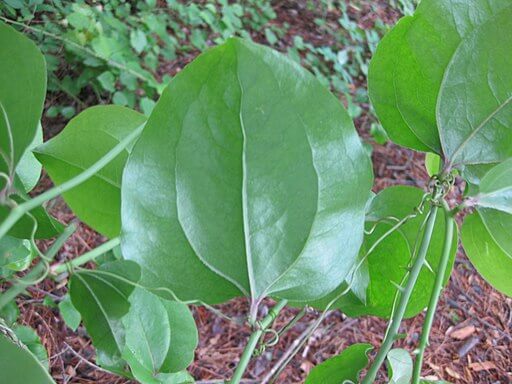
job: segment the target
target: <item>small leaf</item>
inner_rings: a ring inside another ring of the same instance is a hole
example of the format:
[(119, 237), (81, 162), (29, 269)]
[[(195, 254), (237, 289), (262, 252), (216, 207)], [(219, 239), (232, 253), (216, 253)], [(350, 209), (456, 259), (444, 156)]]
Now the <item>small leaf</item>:
[(114, 75), (110, 71), (106, 71), (97, 77), (97, 78), (100, 84), (106, 91), (114, 93), (116, 91)]
[(130, 304), (130, 310), (123, 318), (123, 324), (126, 330), (126, 344), (123, 353), (123, 358), (127, 358), (127, 353), (129, 353), (129, 359), (133, 358), (137, 360), (139, 364), (154, 375), (158, 373), (165, 359), (171, 343), (171, 330), (168, 316), (160, 298), (141, 288), (136, 288), (129, 298)]
[(38, 183), (41, 173), (42, 166), (32, 152), (34, 148), (43, 143), (43, 132), (41, 124), (39, 124), (34, 138), (25, 152), (16, 168), (16, 173), (20, 180), (23, 187), (23, 191), (27, 193), (31, 191)]
[(71, 300), (69, 295), (66, 295), (63, 299), (58, 305), (59, 310), (62, 317), (68, 327), (74, 331), (76, 331), (81, 321), (81, 317), (80, 313), (74, 306)]
[(128, 298), (135, 286), (128, 282), (137, 282), (140, 277), (140, 269), (136, 263), (129, 261), (117, 261), (110, 263), (104, 264), (96, 270), (81, 270), (74, 273), (71, 279), (69, 292), (73, 305), (80, 313), (87, 331), (93, 340), (93, 344), (100, 354), (104, 355), (104, 359), (108, 359), (114, 361), (120, 357), (125, 345), (125, 334), (121, 319), (129, 311), (130, 305)]
[(48, 354), (40, 339), (35, 330), (29, 327), (25, 326), (16, 326), (13, 330), (17, 337), (19, 341), (25, 345), (28, 349), (38, 360), (43, 367), (48, 371), (49, 369), (49, 365)]
[(0, 331), (0, 356), (3, 356), (0, 360), (0, 370), (3, 382), (11, 384), (55, 384), (46, 369), (30, 351), (24, 347), (10, 339)]
[(466, 217), (463, 224), (462, 231), (462, 242), (467, 255), (471, 262), (479, 273), (495, 288), (505, 294), (512, 297), (512, 267), (512, 253), (507, 252), (499, 246), (489, 232), (482, 220), (482, 216), (477, 212)]
[(410, 384), (412, 378), (413, 370), (413, 362), (411, 357), (408, 351), (404, 349), (397, 348), (389, 351), (387, 356), (388, 364), (388, 376), (391, 378), (389, 384)]
[(479, 188), (479, 192), (474, 199), (479, 207), (489, 208), (501, 211), (512, 215), (512, 158), (490, 169), (481, 180)]
[(425, 167), (429, 176), (431, 177), (439, 173), (440, 171), (441, 158), (439, 155), (429, 152), (427, 152), (425, 158)]
[(367, 354), (373, 347), (369, 344), (354, 344), (345, 349), (342, 353), (327, 360), (313, 368), (307, 378), (304, 384), (331, 384), (350, 383), (354, 384), (359, 382), (359, 374), (368, 364), (368, 359)]
[(134, 30), (132, 30), (130, 34), (130, 41), (131, 45), (134, 49), (139, 54), (144, 50), (148, 43), (146, 36), (144, 32), (138, 29)]
[(15, 300), (13, 300), (9, 302), (0, 310), (0, 318), (4, 320), (7, 324), (9, 326), (11, 326), (16, 323), (20, 313), (19, 309)]
[[(145, 117), (137, 112), (119, 106), (99, 106), (87, 109), (71, 120), (61, 133), (37, 148), (34, 152), (36, 156), (43, 165), (56, 185), (60, 185), (91, 166), (134, 130), (146, 121)], [(129, 147), (112, 161), (92, 178), (71, 190), (63, 194), (64, 199), (78, 217), (83, 221), (101, 233), (109, 237), (116, 237), (120, 231), (120, 188), (121, 178), (125, 162), (131, 149)]]

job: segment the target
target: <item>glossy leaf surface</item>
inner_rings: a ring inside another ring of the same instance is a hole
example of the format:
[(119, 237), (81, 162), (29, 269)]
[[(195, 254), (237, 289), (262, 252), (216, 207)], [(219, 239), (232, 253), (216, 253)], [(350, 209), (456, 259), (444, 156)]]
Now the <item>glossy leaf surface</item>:
[(369, 160), (343, 107), (313, 76), (283, 56), (268, 48), (237, 39), (232, 40), (203, 54), (176, 76), (160, 99), (130, 157), (124, 174), (122, 195), (123, 255), (142, 264), (144, 284), (171, 288), (182, 300), (199, 299), (209, 302), (219, 302), (241, 294), (252, 297), (253, 302), (272, 294), (282, 297), (302, 300), (321, 296), (334, 289), (345, 276), (355, 260), (361, 243), (365, 204), (371, 182)]
[[(59, 185), (77, 175), (91, 166), (134, 130), (145, 122), (146, 118), (138, 112), (119, 106), (98, 106), (87, 109), (71, 120), (61, 133), (37, 148), (35, 152), (37, 157), (45, 167), (55, 184)], [(65, 200), (77, 216), (86, 223), (101, 233), (109, 237), (118, 236), (120, 231), (120, 192), (122, 172), (131, 147), (129, 147), (91, 178), (73, 189), (63, 194)]]
[(8, 174), (15, 169), (26, 149), (34, 139), (42, 111), (46, 90), (46, 66), (43, 55), (30, 39), (4, 23), (0, 22), (0, 87), (0, 171)]
[(70, 297), (75, 308), (80, 312), (85, 326), (99, 354), (104, 355), (104, 360), (115, 362), (120, 357), (125, 345), (125, 334), (121, 319), (129, 311), (130, 305), (128, 298), (134, 288), (133, 284), (130, 284), (122, 279), (134, 282), (138, 281), (140, 277), (140, 269), (135, 262), (128, 261), (118, 261), (104, 264), (96, 270), (83, 270), (73, 273), (70, 284)]
[[(465, 218), (462, 229), (462, 240), (464, 248), (468, 257), (479, 273), (493, 286), (498, 290), (509, 296), (512, 296), (512, 266), (512, 254), (509, 249), (508, 253), (498, 245), (493, 237), (486, 227), (479, 213), (475, 213)], [(510, 233), (510, 227), (508, 227), (508, 233)]]
[[(421, 2), (413, 16), (402, 19), (382, 41), (370, 65), (369, 80), (370, 97), (383, 124), (393, 140), (400, 144), (419, 150), (428, 150), (440, 154), (444, 154), (451, 163), (464, 164), (482, 163), (503, 158), (504, 139), (510, 132), (510, 74), (508, 70), (510, 57), (506, 52), (510, 50), (510, 3), (506, 1), (471, 0), (462, 2), (454, 0), (427, 0)], [(469, 145), (464, 144), (464, 151), (456, 150), (468, 139)], [(476, 127), (480, 132), (469, 138)], [(484, 148), (480, 146), (484, 142), (488, 145)]]
[(511, 234), (512, 222), (512, 158), (489, 170), (481, 179), (478, 191), (475, 196), (470, 197), (469, 201), (476, 206), (478, 212), (466, 217), (463, 227), (463, 239), (464, 247), (468, 256), (477, 269), (487, 281), (499, 290), (510, 296), (512, 292), (512, 286), (507, 274), (512, 273), (512, 238)]
[(313, 368), (307, 378), (304, 384), (328, 384), (355, 383), (359, 383), (359, 373), (367, 366), (368, 362), (367, 354), (373, 347), (369, 344), (354, 344), (345, 349), (342, 353), (327, 360)]
[[(397, 289), (396, 285), (400, 284), (406, 273), (406, 269), (410, 264), (418, 233), (426, 214), (424, 213), (412, 218), (391, 234), (387, 234), (398, 221), (413, 213), (416, 207), (420, 205), (424, 192), (418, 188), (403, 186), (394, 186), (381, 191), (372, 201), (367, 213), (367, 229), (373, 232), (366, 236), (360, 255), (360, 261), (366, 254), (366, 261), (360, 269), (367, 272), (355, 275), (354, 285), (363, 284), (366, 280), (366, 300), (361, 300), (361, 295), (355, 295), (353, 291), (343, 296), (335, 303), (334, 308), (338, 308), (350, 316), (373, 315), (389, 319)], [(435, 274), (429, 269), (436, 270), (442, 251), (444, 235), (444, 213), (439, 211), (426, 259), (430, 268), (426, 266), (421, 271), (416, 285), (411, 296), (405, 315), (407, 317), (415, 316), (427, 306), (429, 301), (431, 288), (434, 284)], [(338, 289), (321, 300), (311, 303), (314, 307), (323, 308), (338, 295), (345, 290), (351, 279), (347, 279)], [(455, 234), (445, 279), (447, 281), (450, 275), (453, 265), (457, 247), (457, 238)], [(358, 282), (362, 277), (363, 283)]]
[(27, 349), (14, 342), (2, 333), (0, 333), (0, 356), (3, 356), (0, 360), (0, 369), (2, 381), (11, 384), (54, 384), (54, 382), (44, 367), (32, 353)]
[[(160, 298), (141, 288), (136, 288), (129, 299), (130, 303), (130, 310), (123, 318), (123, 324), (126, 330), (126, 340), (125, 351), (138, 361), (138, 363), (154, 375), (158, 372), (164, 361), (170, 346), (171, 340), (171, 331), (169, 321), (166, 310), (161, 302)], [(127, 354), (123, 351), (123, 358)]]

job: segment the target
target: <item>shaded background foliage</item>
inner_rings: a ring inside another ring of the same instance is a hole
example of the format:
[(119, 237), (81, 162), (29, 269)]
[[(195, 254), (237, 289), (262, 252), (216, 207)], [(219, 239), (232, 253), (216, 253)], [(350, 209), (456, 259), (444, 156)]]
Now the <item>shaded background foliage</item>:
[[(377, 191), (388, 185), (403, 184), (424, 187), (428, 177), (424, 169), (422, 156), (388, 143), (369, 106), (366, 88), (366, 76), (370, 57), (382, 35), (402, 14), (411, 14), (415, 0), (377, 1), (333, 1), (325, 0), (277, 1), (253, 0), (234, 2), (225, 0), (179, 1), (168, 0), (120, 1), (5, 0), (0, 5), (0, 16), (25, 24), (17, 27), (36, 40), (46, 56), (49, 74), (49, 94), (45, 110), (45, 138), (55, 135), (67, 120), (90, 105), (111, 103), (133, 107), (148, 115), (166, 82), (200, 52), (232, 35), (251, 38), (286, 53), (311, 71), (343, 100), (373, 155)], [(464, 256), (460, 254), (436, 321), (431, 344), (436, 347), (427, 352), (427, 373), (457, 383), (476, 382), (481, 383), (510, 382), (510, 351), (512, 343), (509, 331), (512, 319), (511, 300), (495, 292), (474, 273)], [(124, 381), (94, 367), (92, 349), (81, 328), (74, 334), (62, 322), (51, 299), (41, 299), (47, 293), (57, 301), (65, 294), (61, 286), (48, 281), (30, 291), (32, 300), (19, 299), (22, 323), (33, 326), (41, 337), (50, 357), (52, 372), (59, 382), (68, 383), (104, 382), (115, 383)], [(370, 341), (378, 345), (386, 322), (372, 318), (350, 319), (333, 313), (313, 336), (305, 349), (282, 374), (280, 383), (299, 383), (314, 365), (339, 352), (354, 342)], [(238, 332), (239, 328), (198, 307), (195, 312), (201, 339), (191, 371), (197, 378), (214, 379), (229, 376), (242, 349), (246, 334)], [(280, 358), (283, 349), (303, 332), (315, 315), (311, 314), (288, 334), (278, 348), (268, 351), (255, 361), (249, 372), (255, 378), (261, 377), (270, 366), (270, 360)], [(60, 260), (74, 257), (102, 242), (101, 236), (82, 225), (59, 256)], [(421, 317), (405, 322), (410, 335), (399, 344), (407, 348), (415, 343), (421, 326)], [(237, 300), (220, 308), (233, 317), (241, 316), (247, 310), (243, 301)], [(73, 218), (61, 200), (55, 202), (52, 211), (61, 221), (68, 222)], [(276, 326), (284, 325), (296, 312), (288, 308)], [(39, 185), (39, 192), (50, 185), (46, 177)]]

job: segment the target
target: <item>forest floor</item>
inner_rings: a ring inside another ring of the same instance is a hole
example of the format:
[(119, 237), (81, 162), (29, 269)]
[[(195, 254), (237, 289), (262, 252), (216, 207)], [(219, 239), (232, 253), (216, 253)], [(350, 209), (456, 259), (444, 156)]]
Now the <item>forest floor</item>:
[[(459, 251), (452, 276), (443, 294), (432, 332), (430, 345), (425, 356), (424, 375), (454, 383), (512, 383), (512, 300), (495, 291), (475, 272), (463, 253)], [(49, 353), (52, 374), (58, 383), (98, 383), (103, 384), (130, 383), (126, 380), (112, 375), (95, 365), (93, 348), (82, 327), (76, 333), (67, 328), (56, 309), (41, 304), (45, 294), (58, 299), (65, 294), (65, 282), (46, 281), (29, 290), (30, 295), (18, 299), (21, 315), (20, 322), (36, 329)], [(331, 312), (279, 377), (277, 383), (301, 383), (315, 365), (340, 352), (352, 343), (367, 342), (379, 347), (385, 332), (386, 321), (372, 317), (351, 319), (338, 312)], [(196, 352), (196, 359), (190, 369), (195, 378), (203, 381), (228, 379), (236, 365), (250, 333), (248, 328), (227, 320), (204, 308), (196, 307), (194, 312), (200, 335), (200, 342)], [(382, 145), (375, 143), (369, 133), (369, 122), (373, 118), (364, 112), (356, 121), (356, 127), (364, 140), (372, 144), (376, 192), (389, 185), (404, 184), (424, 188), (428, 182), (423, 156), (389, 143)], [(319, 315), (313, 312), (303, 317), (289, 332), (282, 336), (276, 346), (268, 349), (252, 362), (247, 373), (248, 382), (259, 383), (272, 366)], [(69, 260), (97, 246), (105, 239), (83, 224), (79, 228), (58, 255), (58, 260)], [(296, 31), (310, 35), (311, 40), (325, 39), (316, 33), (310, 15), (294, 8), (292, 1), (280, 10), (277, 22), (287, 20)], [(421, 330), (423, 314), (406, 321), (400, 329), (406, 336), (395, 344), (411, 351), (415, 349)], [(241, 319), (248, 308), (245, 299), (237, 299), (217, 308), (231, 318)], [(62, 222), (69, 223), (74, 217), (61, 198), (51, 203), (51, 212)], [(191, 56), (162, 64), (162, 71), (175, 73), (191, 60)], [(286, 308), (277, 319), (276, 328), (285, 325), (299, 310)], [(48, 139), (63, 127), (58, 121), (49, 121), (44, 134)], [(361, 25), (370, 25), (375, 15), (365, 13), (359, 18)], [(379, 16), (391, 23), (399, 17), (395, 12), (385, 12)], [(52, 184), (45, 176), (37, 191), (44, 190)], [(263, 312), (272, 306), (270, 299), (262, 307)], [(457, 187), (460, 191), (464, 186), (458, 183)], [(360, 79), (360, 85), (364, 87), (364, 79)], [(49, 245), (45, 242), (41, 242), (43, 248)], [(369, 106), (363, 105), (366, 112)]]

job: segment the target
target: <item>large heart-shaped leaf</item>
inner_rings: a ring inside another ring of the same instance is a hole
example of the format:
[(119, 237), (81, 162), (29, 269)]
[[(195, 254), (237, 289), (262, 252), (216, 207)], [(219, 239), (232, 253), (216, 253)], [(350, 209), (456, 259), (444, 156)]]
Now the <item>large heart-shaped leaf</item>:
[(80, 313), (86, 328), (101, 359), (108, 365), (115, 365), (120, 357), (125, 345), (125, 334), (121, 319), (129, 311), (130, 305), (128, 298), (135, 286), (129, 282), (137, 282), (140, 277), (140, 269), (136, 263), (124, 260), (104, 264), (96, 270), (82, 270), (74, 273), (70, 282), (70, 295), (73, 305)]
[(354, 262), (362, 240), (365, 202), (371, 185), (371, 173), (369, 160), (343, 107), (312, 75), (275, 51), (243, 40), (231, 39), (226, 43), (203, 54), (175, 77), (157, 104), (128, 161), (123, 178), (122, 199), (123, 253), (126, 258), (139, 262), (143, 268), (143, 282), (154, 287), (167, 287), (182, 299), (199, 299), (209, 302), (218, 302), (243, 293), (257, 303), (265, 296), (271, 295), (300, 300), (317, 298), (333, 290), (344, 278)]
[(46, 65), (43, 55), (31, 40), (4, 23), (0, 21), (0, 156), (0, 172), (7, 174), (12, 174), (27, 148), (34, 139), (42, 111), (46, 90)]
[(384, 38), (371, 63), (369, 74), (369, 84), (370, 96), (381, 121), (393, 140), (400, 144), (419, 150), (427, 148), (439, 154), (444, 154), (449, 165), (471, 164), (503, 160), (511, 155), (512, 149), (505, 144), (512, 139), (511, 119), (512, 76), (508, 70), (512, 60), (507, 53), (512, 46), (511, 19), (512, 5), (506, 1), (471, 0), (462, 2), (454, 0), (426, 0), (421, 2), (413, 16), (405, 18)]
[(512, 295), (512, 285), (509, 277), (512, 272), (512, 238), (511, 234), (512, 222), (512, 158), (494, 167), (483, 176), (477, 194), (467, 199), (478, 209), (476, 213), (466, 218), (463, 226), (462, 235), (464, 247), (469, 258), (476, 268), (488, 282), (499, 290), (510, 296)]
[(342, 353), (327, 360), (313, 368), (307, 378), (304, 384), (328, 384), (355, 383), (359, 383), (359, 374), (368, 364), (368, 359), (367, 354), (373, 347), (369, 344), (354, 344), (345, 349)]
[(0, 363), (0, 369), (2, 382), (13, 384), (54, 384), (54, 382), (46, 369), (32, 353), (25, 347), (11, 339), (0, 331)]
[[(138, 112), (119, 106), (98, 106), (87, 109), (71, 120), (61, 133), (37, 148), (35, 153), (57, 186), (76, 176), (91, 166), (134, 130), (145, 122), (146, 118)], [(73, 189), (63, 194), (65, 200), (80, 219), (101, 233), (109, 237), (118, 236), (120, 231), (120, 191), (122, 172), (131, 147), (129, 147), (91, 178)]]
[[(389, 319), (392, 312), (394, 300), (397, 290), (397, 285), (401, 283), (410, 265), (419, 232), (426, 213), (419, 214), (408, 221), (391, 234), (388, 233), (398, 221), (414, 213), (416, 208), (420, 205), (424, 192), (418, 188), (403, 186), (396, 186), (382, 190), (372, 201), (367, 212), (367, 229), (372, 233), (366, 236), (358, 258), (366, 260), (361, 265), (359, 273), (354, 275), (354, 281), (350, 275), (346, 282), (326, 297), (310, 304), (318, 308), (323, 308), (347, 288), (347, 284), (351, 283), (352, 287), (364, 286), (365, 296), (352, 291), (340, 298), (334, 305), (350, 316), (373, 315)], [(435, 279), (435, 274), (442, 252), (445, 222), (443, 212), (439, 212), (426, 259), (428, 264), (421, 271), (407, 307), (405, 317), (412, 317), (422, 311), (428, 304)], [(453, 244), (444, 281), (448, 281), (453, 265), (457, 247), (457, 235), (454, 234)]]

